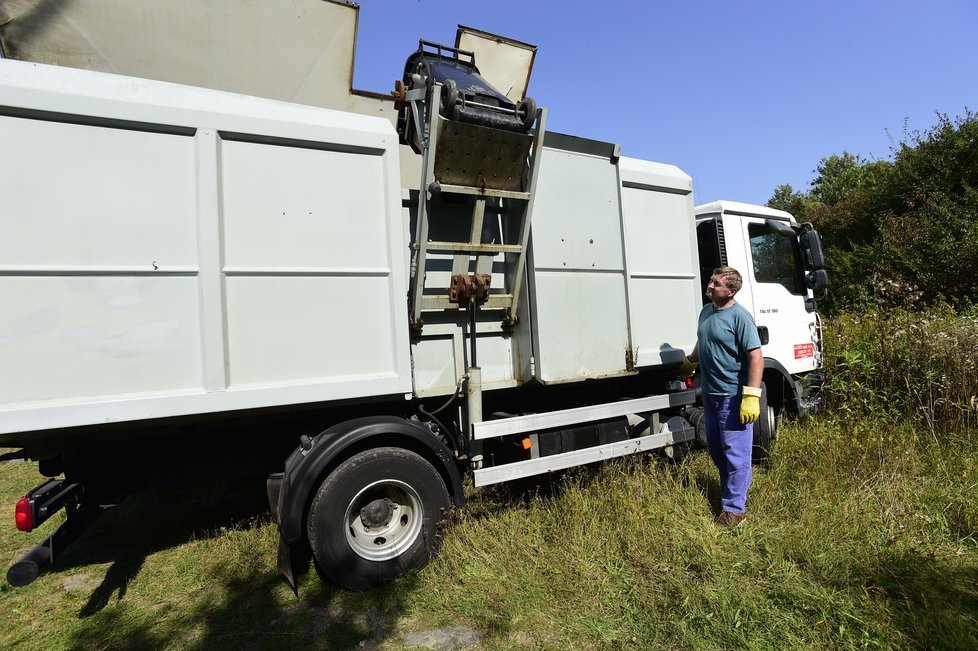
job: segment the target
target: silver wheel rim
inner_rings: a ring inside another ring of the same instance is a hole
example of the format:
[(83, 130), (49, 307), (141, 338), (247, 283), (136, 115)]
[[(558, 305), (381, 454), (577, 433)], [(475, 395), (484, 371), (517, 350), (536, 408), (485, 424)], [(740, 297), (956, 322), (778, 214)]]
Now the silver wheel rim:
[(774, 414), (774, 410), (772, 407), (768, 407), (765, 413), (767, 430), (769, 434), (771, 440), (773, 440), (775, 436), (775, 425), (776, 423)]
[[(370, 561), (384, 561), (398, 557), (409, 549), (420, 535), (423, 521), (423, 506), (417, 491), (406, 483), (392, 479), (384, 479), (372, 483), (360, 490), (348, 505), (344, 519), (348, 543), (359, 556)], [(389, 501), (391, 514), (387, 521), (369, 526), (364, 521), (360, 511), (377, 500)]]

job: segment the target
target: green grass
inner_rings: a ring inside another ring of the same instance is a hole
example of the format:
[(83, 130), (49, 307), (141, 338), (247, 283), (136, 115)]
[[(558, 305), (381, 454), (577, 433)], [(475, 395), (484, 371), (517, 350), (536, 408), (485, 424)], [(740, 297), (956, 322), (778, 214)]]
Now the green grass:
[[(314, 571), (302, 579), (298, 601), (278, 578), (275, 567), (276, 530), (261, 512), (261, 487), (220, 484), (140, 496), (108, 512), (51, 573), (24, 589), (0, 588), (0, 647), (29, 649), (176, 648), (180, 649), (351, 648), (363, 641), (369, 646), (394, 649), (405, 632), (461, 625), (480, 630), (484, 649), (528, 648), (978, 648), (978, 436), (971, 432), (935, 438), (928, 428), (878, 429), (872, 421), (848, 423), (835, 416), (784, 426), (771, 466), (757, 471), (749, 500), (750, 523), (735, 531), (717, 531), (710, 522), (719, 486), (706, 454), (694, 454), (678, 467), (644, 457), (571, 472), (531, 494), (491, 490), (475, 492), (468, 508), (454, 517), (440, 557), (428, 568), (381, 589), (357, 595), (322, 585)], [(0, 467), (0, 500), (8, 505), (36, 482), (36, 468), (24, 464)], [(5, 561), (10, 562), (48, 531), (19, 534), (10, 524), (0, 532)], [(67, 591), (67, 579), (78, 581), (82, 587)]]

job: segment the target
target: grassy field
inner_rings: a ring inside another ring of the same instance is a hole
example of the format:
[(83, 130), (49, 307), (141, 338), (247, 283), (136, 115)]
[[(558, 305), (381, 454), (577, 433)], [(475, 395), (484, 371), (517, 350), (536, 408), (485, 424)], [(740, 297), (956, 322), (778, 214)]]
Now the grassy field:
[[(466, 625), (481, 634), (480, 648), (978, 648), (978, 435), (878, 425), (869, 418), (855, 424), (830, 416), (784, 427), (771, 466), (757, 471), (751, 493), (749, 524), (735, 531), (717, 531), (710, 522), (719, 484), (705, 453), (694, 454), (678, 467), (647, 457), (572, 472), (529, 492), (480, 491), (453, 521), (440, 557), (427, 569), (384, 588), (357, 595), (323, 585), (313, 571), (302, 579), (297, 600), (281, 581), (275, 569), (276, 530), (265, 515), (262, 486), (220, 484), (140, 496), (107, 512), (51, 572), (24, 589), (0, 588), (0, 647), (31, 649), (175, 648), (179, 649), (402, 648), (407, 632)], [(11, 504), (38, 479), (33, 464), (0, 466), (0, 503)], [(3, 559), (9, 563), (47, 532), (16, 533), (11, 520), (0, 534)]]
[[(735, 531), (718, 531), (711, 522), (719, 490), (715, 471), (705, 453), (692, 454), (677, 466), (648, 455), (546, 478), (535, 488), (475, 491), (466, 510), (455, 514), (439, 558), (423, 571), (371, 592), (354, 594), (322, 584), (314, 570), (302, 578), (297, 599), (279, 578), (275, 567), (277, 532), (267, 516), (263, 484), (215, 484), (136, 496), (107, 512), (60, 560), (55, 570), (22, 589), (0, 586), (0, 649), (404, 649), (416, 631), (466, 629), (483, 649), (602, 649), (607, 648), (752, 649), (978, 649), (978, 314), (939, 307), (924, 313), (906, 309), (840, 315), (829, 324), (826, 354), (828, 412), (816, 418), (783, 426), (770, 466), (756, 470), (749, 501), (750, 521)], [(0, 504), (8, 504), (10, 519), (0, 530), (1, 560), (9, 564), (53, 529), (53, 522), (28, 535), (13, 529), (13, 504), (40, 479), (33, 464), (0, 465)]]

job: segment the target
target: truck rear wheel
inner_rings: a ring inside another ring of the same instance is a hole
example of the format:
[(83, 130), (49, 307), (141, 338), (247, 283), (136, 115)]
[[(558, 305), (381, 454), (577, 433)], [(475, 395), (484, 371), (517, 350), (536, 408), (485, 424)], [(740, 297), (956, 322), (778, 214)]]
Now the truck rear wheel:
[(686, 417), (689, 423), (693, 426), (696, 438), (695, 443), (702, 448), (706, 448), (707, 444), (706, 439), (705, 416), (702, 407), (691, 407), (686, 410)]
[(322, 483), (312, 503), (307, 524), (308, 538), (316, 561), (323, 574), (338, 585), (355, 590), (362, 590), (388, 582), (402, 575), (409, 569), (424, 567), (438, 551), (450, 509), (450, 498), (443, 480), (434, 467), (419, 455), (401, 448), (387, 447), (364, 451), (343, 462)]

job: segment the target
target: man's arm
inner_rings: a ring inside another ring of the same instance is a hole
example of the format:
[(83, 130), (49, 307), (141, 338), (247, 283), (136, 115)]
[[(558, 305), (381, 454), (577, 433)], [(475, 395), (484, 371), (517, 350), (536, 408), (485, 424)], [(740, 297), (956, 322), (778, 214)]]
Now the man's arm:
[(763, 356), (760, 348), (755, 348), (749, 351), (748, 385), (742, 388), (742, 394), (740, 418), (742, 424), (754, 423), (758, 420), (760, 413), (760, 407), (759, 400), (761, 396), (760, 386), (763, 372)]
[(747, 382), (748, 386), (758, 388), (760, 387), (763, 374), (763, 356), (761, 348), (754, 348), (748, 352), (749, 357), (748, 380)]
[(685, 357), (676, 373), (682, 378), (691, 378), (698, 364), (698, 341), (691, 354)]

